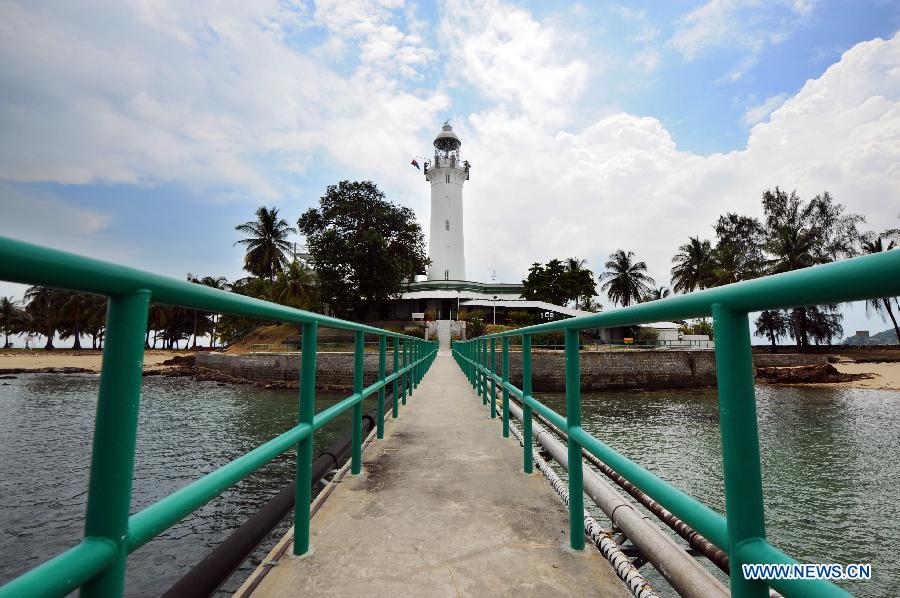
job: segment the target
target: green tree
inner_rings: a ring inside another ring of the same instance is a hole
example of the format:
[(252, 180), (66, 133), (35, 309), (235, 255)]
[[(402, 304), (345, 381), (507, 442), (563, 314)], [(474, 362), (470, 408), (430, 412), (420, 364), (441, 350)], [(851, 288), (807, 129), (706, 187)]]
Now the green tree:
[(755, 321), (755, 333), (760, 336), (765, 336), (770, 340), (772, 347), (776, 346), (778, 340), (786, 336), (788, 332), (789, 320), (782, 310), (767, 310), (761, 312), (759, 316)]
[[(865, 220), (859, 215), (845, 213), (845, 207), (837, 202), (827, 191), (804, 203), (795, 192), (787, 193), (777, 187), (763, 193), (762, 203), (765, 217), (766, 239), (764, 249), (771, 256), (767, 264), (769, 273), (788, 272), (855, 255), (860, 239), (858, 225)], [(841, 315), (830, 306), (794, 308), (791, 312), (790, 333), (801, 349), (808, 347), (811, 336), (815, 343), (824, 340), (828, 342), (838, 335), (831, 332), (843, 329), (840, 325)]]
[(246, 247), (244, 262), (244, 269), (256, 276), (265, 278), (272, 283), (277, 273), (288, 263), (285, 253), (291, 250), (291, 244), (287, 240), (288, 234), (296, 231), (287, 221), (279, 217), (279, 211), (277, 207), (268, 208), (261, 206), (256, 211), (256, 220), (246, 222), (235, 227), (238, 231), (252, 236), (237, 241), (235, 245), (239, 244)]
[(674, 265), (671, 270), (673, 287), (674, 291), (684, 293), (709, 287), (713, 277), (713, 251), (709, 240), (701, 240), (697, 237), (690, 237), (688, 243), (681, 245), (672, 260)]
[[(892, 301), (897, 301), (897, 298), (884, 297), (880, 298), (870, 299), (866, 301), (866, 308), (867, 314), (871, 308), (884, 319), (887, 315), (893, 324), (898, 341), (900, 341), (900, 327), (893, 312)], [(862, 235), (862, 252), (866, 254), (875, 254), (884, 251), (893, 250), (898, 247), (895, 241), (888, 241), (887, 245), (884, 244), (881, 236), (873, 232), (869, 232)], [(890, 232), (886, 230), (886, 234)]]
[(366, 303), (388, 300), (401, 292), (404, 282), (425, 271), (428, 265), (423, 233), (413, 211), (389, 202), (374, 183), (342, 181), (337, 185), (329, 186), (320, 200), (320, 207), (307, 210), (298, 220), (298, 227), (307, 240), (322, 299), (339, 316), (361, 316)]
[(314, 310), (319, 303), (318, 289), (314, 270), (298, 260), (293, 260), (287, 267), (279, 273), (275, 284), (274, 293), (276, 302), (288, 306), (306, 310)]
[(66, 292), (41, 286), (32, 286), (27, 289), (25, 294), (27, 319), (26, 326), (28, 331), (46, 336), (45, 350), (51, 350), (55, 349), (53, 342), (56, 334), (63, 323), (60, 307), (66, 298)]
[(551, 260), (544, 265), (537, 263), (532, 264), (527, 276), (523, 281), (522, 297), (528, 300), (543, 301), (564, 306), (572, 302), (576, 308), (587, 305), (597, 292), (593, 272), (585, 267), (585, 261), (577, 258), (569, 258), (564, 261), (559, 259)]
[(765, 238), (765, 229), (760, 221), (755, 218), (731, 213), (719, 217), (714, 227), (717, 239), (717, 243), (713, 253), (713, 264), (712, 287), (758, 277), (764, 274), (766, 262), (763, 250)]
[(644, 261), (634, 261), (634, 253), (630, 251), (626, 252), (620, 249), (610, 255), (608, 261), (604, 264), (607, 270), (600, 275), (600, 280), (605, 281), (600, 288), (606, 292), (609, 299), (614, 303), (627, 306), (638, 302), (650, 292), (650, 285), (655, 285), (655, 280), (646, 274), (647, 267)]
[(18, 332), (23, 324), (25, 319), (25, 314), (17, 302), (13, 297), (0, 297), (0, 330), (5, 336), (4, 348), (9, 348), (10, 344), (9, 339), (10, 335)]

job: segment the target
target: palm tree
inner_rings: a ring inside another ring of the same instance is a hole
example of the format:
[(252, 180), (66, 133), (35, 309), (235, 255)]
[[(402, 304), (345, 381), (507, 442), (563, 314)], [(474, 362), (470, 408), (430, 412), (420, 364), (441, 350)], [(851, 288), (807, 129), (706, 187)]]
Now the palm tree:
[(10, 334), (17, 332), (24, 319), (24, 314), (18, 304), (13, 297), (0, 297), (0, 330), (5, 336), (4, 348), (10, 348), (9, 338)]
[(314, 271), (297, 260), (293, 260), (283, 271), (279, 272), (273, 295), (278, 303), (296, 308), (309, 310), (313, 308), (318, 301), (318, 296)]
[[(866, 301), (866, 306), (867, 314), (870, 308), (883, 317), (887, 315), (893, 324), (898, 341), (900, 343), (900, 327), (894, 315), (891, 302), (891, 298), (885, 297), (883, 298), (870, 299)], [(861, 244), (863, 253), (868, 254), (873, 254), (891, 250), (897, 248), (897, 243), (890, 240), (887, 246), (884, 245), (881, 237), (872, 232), (868, 232), (863, 235)], [(892, 231), (886, 231), (886, 235)]]
[(701, 290), (710, 286), (713, 269), (713, 251), (709, 240), (700, 241), (698, 237), (690, 237), (689, 242), (679, 247), (678, 252), (672, 259), (674, 265), (671, 270), (673, 287), (675, 292), (690, 292), (699, 288)]
[(783, 311), (779, 310), (768, 310), (761, 312), (755, 323), (755, 333), (760, 336), (765, 336), (771, 341), (772, 347), (775, 347), (777, 340), (787, 335), (789, 326), (788, 319)]
[(644, 261), (637, 262), (633, 261), (634, 253), (630, 251), (626, 252), (620, 249), (610, 255), (605, 265), (608, 270), (600, 274), (599, 280), (604, 281), (601, 290), (606, 291), (609, 299), (615, 303), (624, 306), (628, 306), (639, 301), (650, 292), (650, 285), (655, 285), (655, 280), (645, 274), (647, 267)]
[(32, 286), (25, 292), (26, 310), (28, 318), (28, 326), (31, 331), (46, 336), (45, 350), (51, 350), (55, 349), (53, 342), (55, 334), (62, 324), (62, 318), (60, 314), (60, 306), (65, 299), (66, 292), (39, 286)]
[(58, 308), (58, 312), (61, 318), (60, 331), (60, 338), (65, 339), (71, 336), (74, 338), (72, 350), (82, 350), (80, 338), (84, 330), (90, 304), (90, 295), (75, 292), (61, 291), (61, 301)]
[(246, 252), (244, 260), (244, 269), (259, 277), (265, 277), (272, 283), (277, 272), (281, 270), (287, 263), (285, 253), (291, 250), (291, 244), (286, 240), (289, 233), (297, 233), (296, 229), (290, 226), (287, 221), (279, 217), (279, 211), (277, 207), (268, 208), (261, 206), (255, 212), (257, 220), (249, 221), (235, 227), (238, 231), (252, 236), (238, 241), (234, 245), (240, 244), (246, 246)]

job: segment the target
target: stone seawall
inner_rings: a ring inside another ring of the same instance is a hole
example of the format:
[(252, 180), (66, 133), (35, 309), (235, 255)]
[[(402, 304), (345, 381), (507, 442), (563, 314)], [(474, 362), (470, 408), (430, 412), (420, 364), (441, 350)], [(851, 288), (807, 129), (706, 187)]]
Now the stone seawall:
[[(714, 351), (662, 350), (635, 350), (581, 352), (582, 389), (587, 391), (631, 388), (654, 389), (696, 387), (716, 384)], [(238, 355), (204, 352), (196, 355), (196, 365), (253, 382), (286, 384), (294, 387), (299, 380), (300, 354), (252, 354)], [(348, 390), (352, 388), (353, 366), (353, 354), (348, 352), (336, 353), (319, 353), (317, 359), (317, 389)], [(536, 391), (561, 392), (565, 389), (564, 356), (562, 352), (550, 351), (535, 351), (533, 357), (533, 386)], [(827, 355), (791, 354), (756, 354), (754, 358), (755, 365), (762, 367), (777, 367), (827, 364)], [(365, 365), (364, 384), (369, 385), (376, 381), (378, 360), (377, 354), (366, 354), (364, 360)], [(521, 353), (510, 352), (510, 380), (515, 385), (521, 388)], [(392, 373), (393, 356), (389, 351), (387, 359), (387, 374)], [(500, 368), (500, 352), (498, 347), (496, 364), (498, 372)]]
[[(301, 363), (301, 353), (275, 354), (243, 354), (237, 355), (208, 352), (196, 354), (196, 366), (218, 371), (233, 377), (255, 382), (284, 384), (288, 386), (298, 386), (299, 374)], [(316, 387), (321, 390), (337, 390), (352, 389), (353, 379), (353, 352), (320, 352), (317, 356)], [(364, 354), (364, 385), (368, 386), (377, 380), (378, 354)], [(388, 374), (393, 373), (393, 354), (388, 351), (386, 369)]]

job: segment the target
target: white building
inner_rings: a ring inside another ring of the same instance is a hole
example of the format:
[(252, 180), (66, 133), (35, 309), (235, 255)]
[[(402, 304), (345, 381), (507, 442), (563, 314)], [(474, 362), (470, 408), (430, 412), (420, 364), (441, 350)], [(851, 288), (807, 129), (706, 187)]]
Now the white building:
[(429, 251), (429, 256), (432, 261), (428, 271), (427, 280), (466, 280), (465, 265), (463, 223), (463, 185), (469, 178), (469, 163), (462, 161), (459, 153), (461, 142), (449, 123), (445, 123), (433, 143), (435, 151), (433, 164), (425, 163), (425, 177), (431, 186), (431, 205)]

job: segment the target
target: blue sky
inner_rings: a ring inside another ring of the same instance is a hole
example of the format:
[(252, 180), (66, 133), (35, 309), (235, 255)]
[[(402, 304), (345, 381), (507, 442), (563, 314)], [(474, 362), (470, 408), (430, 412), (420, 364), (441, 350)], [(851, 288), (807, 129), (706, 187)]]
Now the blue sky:
[[(607, 254), (618, 248), (634, 250), (661, 284), (668, 284), (669, 258), (690, 235), (711, 236), (714, 217), (728, 210), (758, 215), (761, 191), (778, 184), (809, 197), (827, 189), (876, 230), (897, 226), (900, 196), (900, 6), (893, 2), (758, 1), (734, 0), (658, 3), (449, 1), (445, 2), (271, 2), (174, 2), (4, 3), (0, 9), (4, 25), (0, 63), (0, 234), (88, 254), (171, 275), (242, 275), (234, 225), (248, 219), (257, 205), (277, 205), (291, 222), (318, 200), (326, 185), (345, 179), (372, 179), (395, 201), (414, 208), (424, 225), (428, 216), (428, 186), (408, 160), (429, 153), (430, 141), (444, 119), (451, 118), (474, 170), (466, 189), (467, 268), (470, 278), (519, 280), (531, 261), (577, 255), (598, 271)], [(887, 329), (884, 322), (868, 322), (859, 307), (849, 308), (845, 328)], [(21, 294), (21, 288), (0, 284), (0, 293)]]

